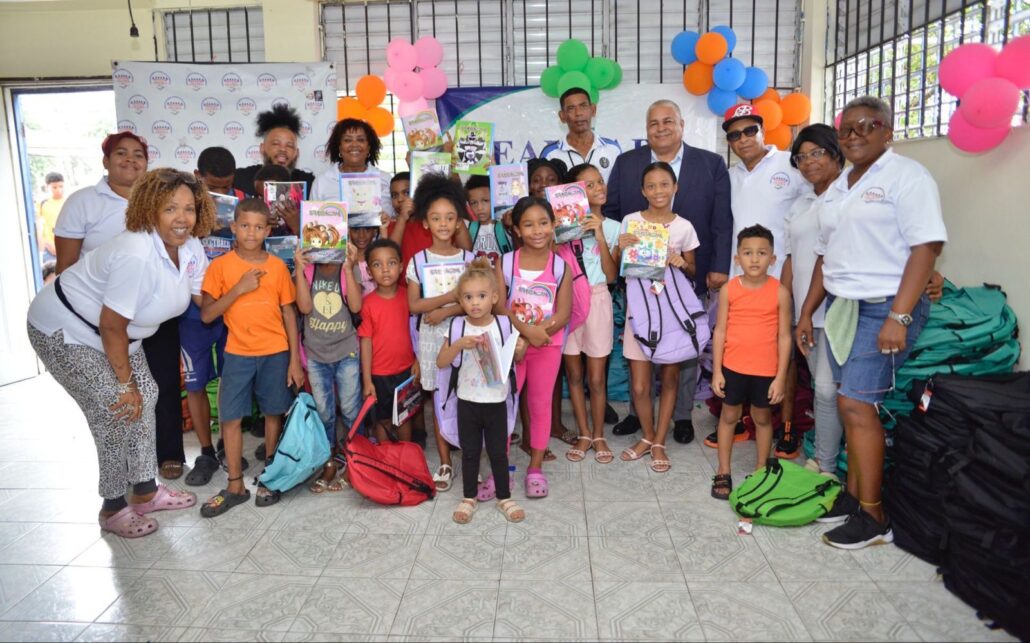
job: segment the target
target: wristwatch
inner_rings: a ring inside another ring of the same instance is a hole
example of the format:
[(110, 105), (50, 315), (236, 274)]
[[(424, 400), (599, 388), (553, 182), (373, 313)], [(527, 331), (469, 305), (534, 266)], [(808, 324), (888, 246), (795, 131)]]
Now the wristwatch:
[(904, 327), (908, 327), (912, 322), (913, 318), (910, 314), (898, 313), (892, 310), (889, 310), (888, 317), (898, 323)]

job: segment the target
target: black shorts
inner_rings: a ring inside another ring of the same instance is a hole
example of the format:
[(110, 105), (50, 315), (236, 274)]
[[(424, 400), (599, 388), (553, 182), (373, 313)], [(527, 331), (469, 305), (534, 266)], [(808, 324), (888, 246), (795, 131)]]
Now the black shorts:
[(376, 395), (376, 402), (373, 408), (376, 422), (381, 423), (392, 424), (394, 395), (396, 388), (405, 382), (412, 374), (409, 369), (393, 375), (372, 375), (372, 381)]
[(775, 378), (763, 376), (740, 374), (723, 366), (722, 371), (725, 378), (725, 383), (723, 403), (734, 406), (749, 403), (756, 408), (766, 408), (770, 406), (768, 395), (770, 386)]

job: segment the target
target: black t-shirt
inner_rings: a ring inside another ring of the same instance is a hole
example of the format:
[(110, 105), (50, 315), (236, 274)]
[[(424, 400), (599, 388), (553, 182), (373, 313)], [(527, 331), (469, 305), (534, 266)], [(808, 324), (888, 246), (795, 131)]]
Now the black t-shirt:
[[(254, 193), (255, 175), (263, 165), (254, 165), (236, 169), (234, 181), (234, 187), (249, 195)], [(306, 182), (309, 195), (315, 178), (314, 174), (296, 168), (291, 171), (291, 181), (302, 181)], [(262, 198), (265, 195), (254, 195)]]

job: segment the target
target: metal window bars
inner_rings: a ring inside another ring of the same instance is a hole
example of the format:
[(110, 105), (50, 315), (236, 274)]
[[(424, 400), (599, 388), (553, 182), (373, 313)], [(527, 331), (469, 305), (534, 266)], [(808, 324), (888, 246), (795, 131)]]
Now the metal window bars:
[(248, 62), (264, 62), (265, 55), (262, 11), (261, 7), (237, 7), (239, 8), (178, 10), (163, 12), (166, 60), (176, 62), (215, 63)]

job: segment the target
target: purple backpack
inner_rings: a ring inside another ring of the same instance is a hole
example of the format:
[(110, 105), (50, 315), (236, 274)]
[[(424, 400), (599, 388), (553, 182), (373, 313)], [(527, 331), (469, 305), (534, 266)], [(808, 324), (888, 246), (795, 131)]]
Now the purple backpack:
[[(447, 442), (455, 446), (459, 446), (457, 415), (457, 392), (458, 374), (461, 366), (464, 351), (460, 351), (451, 365), (438, 369), (436, 378), (437, 394), (433, 396), (434, 402), (434, 413), (442, 435)], [(509, 394), (506, 399), (507, 415), (507, 433), (509, 437), (513, 433), (518, 409), (518, 396), (514, 364), (508, 376), (509, 380)], [(465, 335), (465, 316), (451, 318), (448, 339), (452, 344)], [(510, 318), (503, 316), (496, 316), (494, 321), (499, 330), (502, 344), (507, 340), (513, 330)]]
[(664, 287), (657, 296), (652, 290), (652, 279), (626, 278), (627, 322), (642, 351), (653, 364), (675, 364), (698, 357), (710, 339), (711, 333), (706, 312), (696, 295), (689, 279), (681, 270), (666, 266)]
[[(428, 250), (424, 250), (415, 254), (411, 260), (414, 264), (415, 272), (418, 278), (422, 297), (425, 297), (424, 282), (424, 270), (426, 265), (430, 263), (428, 256)], [(417, 315), (411, 315), (409, 321), (409, 329), (413, 348), (417, 353), (419, 345), (419, 337), (422, 314)], [(466, 250), (462, 250), (459, 254), (454, 256), (454, 263), (462, 262), (467, 266), (475, 257), (474, 254)]]

